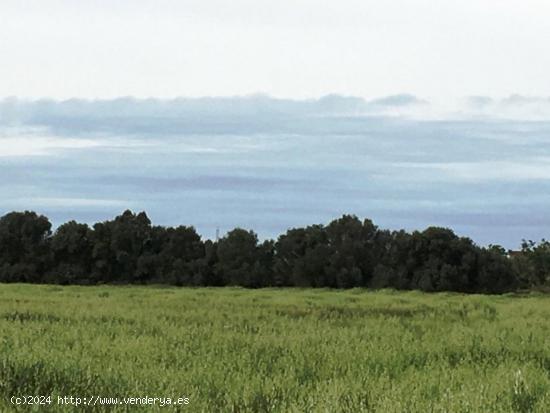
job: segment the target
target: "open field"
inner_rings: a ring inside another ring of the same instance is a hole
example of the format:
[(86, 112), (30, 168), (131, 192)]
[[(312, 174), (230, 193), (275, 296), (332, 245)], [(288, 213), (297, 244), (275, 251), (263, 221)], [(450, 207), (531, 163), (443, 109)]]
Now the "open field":
[[(354, 290), (341, 291), (285, 289), (248, 290), (227, 288), (83, 287), (42, 286), (14, 284), (0, 286), (0, 411), (113, 411), (111, 406), (58, 406), (56, 396), (189, 397), (189, 404), (182, 407), (141, 407), (121, 405), (115, 411), (275, 412), (547, 412), (550, 405), (550, 300), (544, 296), (490, 296)], [(8, 402), (13, 395), (52, 395), (51, 408), (15, 407)]]

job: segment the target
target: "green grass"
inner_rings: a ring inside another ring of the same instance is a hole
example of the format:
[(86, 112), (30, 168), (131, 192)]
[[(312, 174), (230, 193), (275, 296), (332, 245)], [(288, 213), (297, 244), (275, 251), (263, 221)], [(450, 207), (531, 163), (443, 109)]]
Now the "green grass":
[[(517, 296), (491, 296), (355, 290), (344, 291), (284, 289), (249, 290), (228, 288), (82, 287), (15, 285), (0, 285), (0, 411), (102, 411), (285, 412), (548, 412), (550, 408), (550, 300), (543, 295)], [(189, 405), (182, 408), (124, 407), (58, 407), (56, 396), (189, 397)], [(48, 409), (16, 408), (7, 401), (12, 395), (52, 395), (56, 402)]]

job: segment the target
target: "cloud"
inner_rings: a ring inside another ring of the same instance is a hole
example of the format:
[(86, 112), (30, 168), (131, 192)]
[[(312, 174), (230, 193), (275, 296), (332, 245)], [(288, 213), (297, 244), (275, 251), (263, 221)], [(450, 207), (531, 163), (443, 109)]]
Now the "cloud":
[(530, 158), (516, 161), (491, 161), (469, 162), (448, 162), (442, 163), (438, 162), (424, 163), (397, 163), (393, 165), (399, 168), (411, 170), (415, 169), (435, 173), (432, 180), (437, 180), (449, 182), (458, 181), (475, 182), (479, 183), (484, 181), (525, 182), (541, 180), (542, 181), (550, 181), (550, 158)]
[(8, 98), (0, 101), (0, 126), (46, 128), (58, 134), (83, 135), (165, 135), (215, 133), (219, 134), (260, 133), (318, 133), (328, 126), (322, 119), (327, 119), (332, 126), (334, 117), (369, 117), (373, 118), (407, 116), (407, 111), (414, 113), (416, 105), (428, 103), (412, 95), (396, 95), (370, 101), (357, 97), (332, 94), (316, 99), (296, 100), (275, 98), (261, 94), (244, 96), (162, 99), (137, 99), (129, 97), (107, 100), (72, 99), (61, 101), (47, 99), (31, 100)]
[(299, 134), (320, 136), (333, 133), (354, 134), (363, 134), (365, 121), (371, 126), (395, 120), (485, 121), (550, 121), (550, 97), (513, 95), (499, 99), (481, 95), (468, 97), (455, 101), (438, 102), (426, 100), (411, 94), (399, 94), (368, 100), (360, 97), (332, 94), (316, 99), (299, 100), (274, 98), (264, 94), (255, 94), (247, 96), (158, 99), (139, 99), (128, 97), (106, 100), (71, 99), (60, 101), (47, 99), (33, 100), (10, 98), (0, 100), (0, 127), (43, 129), (52, 133), (77, 138), (99, 138), (107, 136), (130, 136), (138, 139), (164, 136), (199, 135), (212, 134), (223, 135)]
[(230, 175), (202, 175), (186, 177), (162, 177), (140, 176), (119, 176), (104, 176), (95, 180), (105, 186), (130, 186), (150, 193), (169, 192), (167, 193), (197, 191), (245, 191), (253, 193), (262, 192), (267, 192), (275, 190), (291, 190), (302, 191), (311, 190), (317, 187), (314, 181), (303, 180), (286, 178)]
[(485, 107), (494, 103), (494, 101), (491, 97), (485, 96), (471, 96), (466, 98), (467, 105), (468, 105), (475, 108), (480, 108)]
[(423, 104), (427, 104), (428, 102), (413, 95), (409, 94), (400, 94), (396, 95), (393, 95), (373, 100), (370, 103), (370, 105), (383, 106), (396, 107), (400, 107), (414, 105)]
[(517, 120), (532, 121), (550, 121), (550, 97), (538, 96), (528, 96), (515, 94), (504, 98), (497, 99), (486, 96), (473, 96), (467, 97), (464, 101), (464, 105), (458, 108), (457, 112), (462, 119), (476, 119), (476, 118)]
[(546, 105), (550, 104), (550, 98), (546, 97), (534, 96), (527, 96), (515, 94), (501, 100), (501, 104), (515, 106), (530, 105), (534, 104), (539, 105), (541, 104)]
[(90, 150), (102, 148), (108, 148), (112, 149), (121, 148), (128, 149), (138, 147), (146, 147), (151, 146), (150, 142), (136, 140), (120, 139), (113, 140), (106, 137), (100, 137), (76, 138), (56, 135), (44, 127), (8, 127), (0, 128), (0, 158), (5, 157), (24, 157), (49, 156), (66, 151), (77, 150)]
[(61, 197), (28, 197), (24, 198), (16, 198), (0, 201), (0, 205), (4, 208), (19, 207), (20, 205), (24, 205), (28, 208), (65, 208), (63, 209), (98, 208), (109, 207), (125, 208), (129, 207), (129, 201), (125, 200), (107, 199), (81, 198)]
[[(1, 100), (0, 145), (0, 210), (36, 209), (60, 223), (72, 218), (91, 222), (107, 219), (127, 208), (147, 211), (155, 222), (172, 225), (197, 224), (201, 233), (214, 235), (217, 224), (226, 229), (237, 225), (253, 227), (265, 236), (275, 236), (289, 226), (323, 222), (346, 212), (372, 218), (383, 227), (416, 229), (435, 224), (454, 227), (482, 242), (504, 242), (511, 246), (523, 237), (538, 239), (550, 230), (550, 223), (543, 220), (550, 198), (550, 122), (510, 121), (503, 113), (545, 104), (545, 99), (493, 99), (480, 96), (458, 102), (456, 107), (441, 110), (437, 103), (415, 103), (418, 99), (408, 97), (368, 100), (347, 96), (333, 95), (311, 100), (276, 99), (262, 94), (241, 97), (161, 100), (125, 98), (113, 100), (28, 101), (17, 99)], [(507, 225), (509, 217), (514, 217), (514, 229)], [(499, 216), (488, 222), (485, 216)]]
[(44, 156), (49, 155), (58, 150), (71, 149), (83, 149), (97, 147), (100, 143), (90, 139), (81, 139), (67, 138), (43, 134), (43, 132), (35, 129), (6, 128), (0, 130), (0, 157)]
[(321, 113), (338, 114), (358, 114), (365, 113), (368, 109), (368, 103), (363, 99), (358, 97), (337, 95), (335, 94), (331, 94), (320, 98), (316, 103), (316, 105)]

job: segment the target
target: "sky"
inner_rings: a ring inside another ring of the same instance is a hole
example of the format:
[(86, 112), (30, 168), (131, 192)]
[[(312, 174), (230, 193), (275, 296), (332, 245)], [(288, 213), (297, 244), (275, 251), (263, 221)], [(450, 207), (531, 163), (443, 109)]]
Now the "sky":
[(481, 244), (498, 244), (517, 249), (522, 239), (550, 238), (550, 64), (550, 2), (543, 0), (391, 0), (294, 0), (290, 1), (238, 0), (117, 0), (1, 0), (0, 9), (0, 215), (9, 211), (31, 209), (48, 216), (56, 226), (70, 219), (91, 223), (112, 218), (127, 208), (147, 211), (154, 223), (165, 225), (194, 225), (207, 239), (238, 226), (253, 229), (263, 238), (276, 236), (291, 227), (327, 222), (347, 212), (372, 219), (383, 228), (415, 230), (432, 225), (449, 227)]
[(547, 0), (342, 0), (337, 2), (325, 0), (154, 0), (87, 0), (1, 0), (0, 5), (0, 96), (68, 98), (112, 98), (123, 96), (169, 98), (173, 97), (228, 96), (260, 93), (289, 98), (316, 98), (331, 93), (368, 98), (407, 93), (441, 102), (473, 94), (501, 98), (515, 94), (527, 96), (550, 96), (550, 55), (548, 51), (550, 4)]
[(205, 238), (213, 238), (218, 227), (223, 234), (235, 227), (255, 230), (261, 238), (275, 238), (292, 227), (329, 222), (345, 213), (369, 218), (382, 228), (420, 230), (430, 226), (448, 227), (482, 245), (498, 244), (517, 249), (523, 239), (539, 240), (550, 235), (550, 99), (513, 97), (500, 100), (477, 97), (464, 102), (461, 111), (430, 115), (432, 103), (410, 95), (395, 95), (372, 100), (334, 95), (309, 100), (277, 99), (263, 95), (228, 98), (210, 98), (82, 100), (47, 100), (5, 99), (0, 102), (0, 214), (15, 210), (32, 209), (49, 217), (55, 226), (72, 219), (90, 224), (112, 218), (126, 209), (146, 211), (156, 225), (194, 225)]

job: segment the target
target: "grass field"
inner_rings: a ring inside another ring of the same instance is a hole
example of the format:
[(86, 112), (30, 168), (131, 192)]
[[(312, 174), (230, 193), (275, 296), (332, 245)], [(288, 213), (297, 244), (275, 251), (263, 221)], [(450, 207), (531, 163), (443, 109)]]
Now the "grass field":
[[(471, 296), (384, 291), (272, 290), (158, 288), (150, 287), (71, 287), (19, 285), (0, 285), (0, 411), (96, 411), (291, 412), (548, 412), (550, 408), (550, 300), (543, 296)], [(57, 406), (57, 396), (92, 397), (187, 397), (190, 404), (177, 407), (128, 406)], [(51, 406), (15, 406), (10, 403), (10, 396), (51, 395)]]

